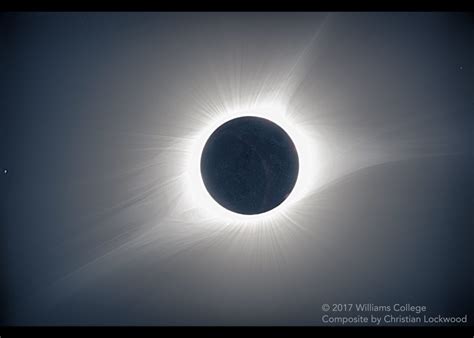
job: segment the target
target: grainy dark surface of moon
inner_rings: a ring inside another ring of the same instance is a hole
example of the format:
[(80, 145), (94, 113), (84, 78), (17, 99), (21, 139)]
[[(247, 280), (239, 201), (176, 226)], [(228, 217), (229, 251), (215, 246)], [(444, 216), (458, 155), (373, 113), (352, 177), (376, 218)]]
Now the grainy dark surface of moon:
[(204, 147), (201, 158), (201, 173), (205, 186), (212, 197), (221, 205), (227, 209), (237, 213), (250, 215), (263, 213), (273, 209), (282, 203), (292, 191), (297, 179), (299, 167), (299, 163), (297, 151), (293, 142), (289, 136), (281, 127), (269, 120), (263, 118), (251, 116), (245, 116), (228, 121), (215, 130), (209, 138)]

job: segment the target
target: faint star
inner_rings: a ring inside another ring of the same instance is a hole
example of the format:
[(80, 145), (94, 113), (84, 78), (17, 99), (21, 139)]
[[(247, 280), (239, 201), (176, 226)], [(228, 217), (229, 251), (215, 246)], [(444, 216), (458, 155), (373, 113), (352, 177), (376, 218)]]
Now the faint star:
[(3, 173), (4, 171), (4, 174), (7, 174), (7, 169), (4, 169)]

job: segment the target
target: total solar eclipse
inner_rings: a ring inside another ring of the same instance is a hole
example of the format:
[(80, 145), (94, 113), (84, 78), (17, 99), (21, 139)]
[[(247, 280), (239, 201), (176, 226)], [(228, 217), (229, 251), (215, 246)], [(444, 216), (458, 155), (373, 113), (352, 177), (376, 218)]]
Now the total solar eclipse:
[(299, 169), (299, 160), (296, 148), (292, 140), (286, 132), (274, 122), (263, 118), (252, 116), (243, 116), (226, 122), (216, 129), (206, 142), (202, 152), (200, 166), (202, 179), (207, 190), (214, 200), (223, 207), (238, 214), (251, 215), (264, 213), (275, 208), (285, 201), (293, 189), (297, 180)]

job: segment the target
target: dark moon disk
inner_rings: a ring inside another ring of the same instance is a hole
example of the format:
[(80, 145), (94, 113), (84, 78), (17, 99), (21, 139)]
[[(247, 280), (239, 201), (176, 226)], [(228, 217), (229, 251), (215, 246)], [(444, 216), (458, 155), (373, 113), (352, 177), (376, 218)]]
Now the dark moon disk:
[(289, 196), (296, 182), (299, 169), (299, 161), (297, 151), (293, 142), (287, 133), (275, 123), (266, 119), (252, 116), (244, 116), (228, 121), (215, 130), (206, 142), (201, 157), (201, 173), (205, 187), (211, 196), (223, 207), (236, 213), (249, 215), (264, 213), (278, 206)]

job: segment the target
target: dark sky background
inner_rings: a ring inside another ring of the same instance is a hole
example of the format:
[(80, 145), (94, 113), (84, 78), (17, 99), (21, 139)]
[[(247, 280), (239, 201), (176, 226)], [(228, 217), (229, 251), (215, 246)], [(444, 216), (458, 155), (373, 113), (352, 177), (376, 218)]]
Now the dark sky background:
[[(11, 13), (0, 15), (1, 118), (0, 127), (1, 323), (12, 325), (170, 325), (321, 325), (322, 303), (425, 304), (432, 315), (470, 315), (470, 326), (474, 317), (473, 201), (474, 16), (459, 13)], [(333, 172), (346, 172), (310, 195), (297, 208), (294, 218), (308, 231), (218, 233), (186, 246), (169, 238), (195, 226), (169, 217), (179, 205), (161, 185), (171, 170), (168, 163), (153, 163), (168, 139), (153, 135), (187, 136), (196, 103), (227, 95), (228, 84), (238, 81), (241, 95), (252, 95), (261, 82), (276, 82), (317, 32), (290, 102), (320, 132), (335, 158)], [(128, 242), (156, 223), (156, 240), (140, 246), (127, 246)], [(385, 158), (363, 167), (354, 164), (371, 151)], [(339, 153), (347, 145), (348, 152)]]

